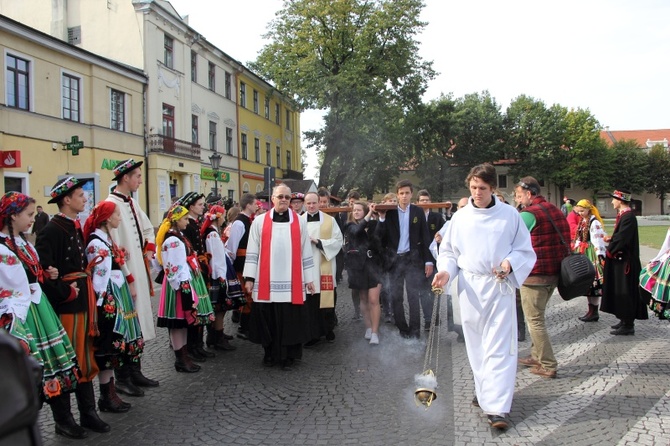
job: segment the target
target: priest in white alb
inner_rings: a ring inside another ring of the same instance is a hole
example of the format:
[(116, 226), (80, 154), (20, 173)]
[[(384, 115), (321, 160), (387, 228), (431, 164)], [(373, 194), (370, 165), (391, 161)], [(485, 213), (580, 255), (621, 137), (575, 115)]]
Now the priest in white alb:
[(507, 417), (512, 405), (517, 367), (517, 327), (515, 303), (515, 290), (521, 286), (533, 268), (536, 258), (532, 245), (529, 231), (515, 208), (499, 201), (493, 193), (497, 185), (497, 174), (492, 164), (482, 164), (472, 168), (466, 180), (471, 194), (470, 203), (455, 213), (440, 246), (440, 251), (437, 262), (438, 272), (433, 281), (433, 285), (447, 290), (451, 280), (458, 277), (458, 294), (460, 303), (462, 324), (468, 356), (473, 373), (475, 386), (475, 397), (471, 403), (481, 408), (486, 415), (491, 426), (498, 429), (506, 429), (508, 425)]
[(308, 192), (304, 197), (304, 204), (306, 211), (300, 218), (306, 222), (314, 261), (315, 278), (314, 283), (314, 293), (307, 296), (307, 305), (309, 309), (311, 340), (304, 345), (308, 347), (317, 344), (323, 335), (330, 342), (334, 341), (336, 286), (336, 262), (335, 258), (342, 248), (343, 242), (343, 236), (338, 224), (333, 217), (319, 210), (319, 200), (316, 192)]
[[(155, 254), (155, 244), (154, 227), (145, 212), (140, 208), (139, 204), (132, 196), (139, 188), (142, 183), (142, 161), (137, 162), (132, 159), (128, 159), (117, 164), (113, 171), (114, 179), (118, 184), (106, 200), (115, 203), (121, 214), (121, 223), (117, 229), (110, 229), (111, 236), (116, 243), (127, 252), (126, 262), (135, 281), (136, 294), (135, 305), (139, 320), (143, 338), (146, 342), (155, 338), (156, 334), (151, 301), (153, 291), (148, 264), (149, 259)], [(158, 381), (148, 378), (142, 374), (141, 362), (139, 358), (135, 361), (123, 360), (123, 366), (116, 369), (116, 390), (131, 396), (141, 396), (144, 392), (139, 387), (155, 387), (159, 385)]]
[(273, 209), (255, 218), (250, 228), (243, 274), (247, 291), (252, 293), (253, 302), (251, 315), (249, 339), (253, 342), (261, 344), (264, 349), (263, 363), (267, 366), (278, 364), (285, 370), (291, 370), (295, 360), (302, 359), (302, 345), (310, 340), (308, 311), (305, 303), (306, 291), (311, 294), (315, 292), (313, 283), (314, 265), (311, 246), (305, 222), (289, 207), (292, 191), (282, 183), (274, 188), (272, 196)]

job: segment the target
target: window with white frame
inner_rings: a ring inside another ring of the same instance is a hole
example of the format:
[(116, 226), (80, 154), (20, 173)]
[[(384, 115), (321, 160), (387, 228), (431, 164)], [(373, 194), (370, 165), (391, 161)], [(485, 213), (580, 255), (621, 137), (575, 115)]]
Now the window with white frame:
[(291, 120), (291, 114), (290, 110), (287, 109), (286, 112), (286, 121), (285, 126), (287, 130), (290, 130), (291, 128), (290, 124)]
[(227, 72), (225, 72), (224, 80), (225, 86), (224, 84), (225, 90), (225, 96), (228, 100), (232, 98), (232, 93), (231, 88), (232, 78), (231, 73)]
[(266, 143), (266, 163), (269, 167), (271, 164), (271, 143), (267, 142)]
[(63, 119), (76, 122), (80, 122), (80, 109), (81, 99), (80, 84), (81, 80), (77, 77), (69, 74), (63, 73), (62, 76), (62, 86), (61, 84), (62, 96), (61, 100), (62, 106), (62, 115)]
[(277, 103), (275, 105), (275, 121), (277, 125), (279, 125), (281, 124), (280, 117), (280, 105), (281, 104)]
[(241, 141), (242, 159), (248, 160), (248, 149), (247, 134), (243, 133), (241, 135)]
[(292, 165), (291, 164), (291, 154), (290, 150), (287, 150), (286, 155), (287, 167), (285, 168), (290, 169), (291, 169)]
[(226, 154), (228, 155), (232, 155), (233, 153), (233, 129), (228, 127), (226, 129)]
[(508, 186), (507, 179), (507, 175), (505, 174), (499, 174), (498, 177), (498, 188), (501, 189), (506, 189)]
[(210, 121), (209, 122), (209, 145), (211, 150), (216, 151), (217, 149), (217, 126), (216, 122)]
[(259, 138), (255, 138), (254, 141), (255, 160), (258, 164), (259, 163), (261, 162), (260, 155), (260, 142)]
[(199, 142), (198, 117), (197, 115), (192, 115), (192, 143), (196, 145), (200, 143)]
[(270, 119), (270, 99), (267, 97), (265, 97), (264, 107), (265, 117), (266, 119)]
[(209, 89), (213, 91), (215, 91), (215, 83), (216, 77), (215, 75), (216, 71), (216, 67), (214, 63), (210, 62), (209, 61), (208, 75)]
[(164, 65), (169, 68), (173, 69), (174, 43), (174, 39), (165, 33), (164, 38)]
[(259, 94), (257, 90), (253, 90), (253, 109), (254, 113), (258, 114), (259, 112)]
[(276, 146), (276, 161), (277, 165), (276, 166), (277, 168), (281, 168), (281, 148), (280, 146)]
[(191, 51), (191, 79), (193, 82), (197, 82), (197, 54), (195, 51)]
[(30, 61), (11, 54), (6, 54), (6, 90), (7, 106), (25, 110), (30, 110), (30, 73), (31, 63)]
[(125, 123), (125, 93), (111, 88), (110, 101), (110, 125), (111, 129), (122, 131), (125, 131), (126, 128)]

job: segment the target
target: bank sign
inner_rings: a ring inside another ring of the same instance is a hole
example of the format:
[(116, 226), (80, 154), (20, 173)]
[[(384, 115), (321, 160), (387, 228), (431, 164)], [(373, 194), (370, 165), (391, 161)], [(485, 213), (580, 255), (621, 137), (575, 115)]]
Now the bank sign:
[[(214, 180), (215, 178), (214, 171), (211, 169), (207, 169), (201, 168), (201, 180)], [(230, 172), (219, 171), (216, 180), (220, 182), (226, 182), (226, 183), (230, 181)]]

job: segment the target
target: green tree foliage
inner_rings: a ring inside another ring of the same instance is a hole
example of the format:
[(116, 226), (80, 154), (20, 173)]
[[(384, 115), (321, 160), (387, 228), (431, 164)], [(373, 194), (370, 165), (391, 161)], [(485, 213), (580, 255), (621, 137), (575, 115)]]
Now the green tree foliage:
[(648, 154), (648, 166), (645, 173), (647, 179), (646, 190), (649, 193), (654, 193), (660, 201), (660, 214), (664, 216), (664, 204), (666, 196), (670, 190), (670, 154), (662, 145), (658, 144), (651, 148)]
[(635, 140), (627, 140), (623, 139), (618, 141), (609, 149), (610, 159), (610, 184), (611, 188), (619, 188), (629, 190), (634, 193), (639, 193), (643, 192), (648, 181), (646, 170), (648, 167), (648, 156), (643, 149), (640, 148)]
[[(321, 130), (308, 135), (311, 147), (324, 151), (320, 172), (319, 184), (330, 186), (336, 194), (352, 171), (359, 172), (368, 166), (359, 165), (355, 151), (360, 149), (360, 140), (366, 140), (366, 152), (382, 151), (381, 159), (389, 149), (374, 134), (386, 131), (393, 134), (402, 120), (380, 119), (380, 113), (398, 118), (417, 106), (429, 80), (435, 75), (430, 62), (423, 61), (418, 55), (418, 43), (415, 38), (426, 24), (418, 19), (424, 3), (420, 0), (285, 0), (284, 5), (270, 25), (266, 37), (271, 41), (261, 51), (252, 67), (262, 75), (274, 82), (279, 89), (293, 95), (302, 108), (324, 109), (328, 111)], [(389, 124), (391, 128), (370, 129), (371, 124)], [(376, 155), (370, 154), (365, 159), (379, 159)]]
[(463, 180), (472, 166), (485, 162), (492, 162), (501, 158), (502, 118), (500, 108), (487, 91), (480, 93), (470, 94), (455, 100), (450, 96), (443, 96), (423, 106), (414, 118), (415, 123), (408, 127), (414, 129), (415, 136), (413, 142), (416, 164), (417, 174), (422, 180), (422, 185), (432, 191), (434, 195), (442, 197), (463, 187)]

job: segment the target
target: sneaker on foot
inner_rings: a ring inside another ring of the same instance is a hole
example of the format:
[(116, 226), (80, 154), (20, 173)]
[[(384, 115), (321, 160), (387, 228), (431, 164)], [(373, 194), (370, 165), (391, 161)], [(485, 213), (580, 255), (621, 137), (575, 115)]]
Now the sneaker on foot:
[(370, 339), (369, 344), (374, 345), (378, 345), (379, 343), (379, 339), (377, 333), (372, 333)]
[(372, 333), (372, 331), (369, 327), (365, 332), (364, 338), (368, 340), (371, 339)]

